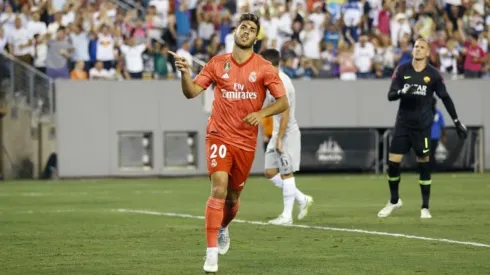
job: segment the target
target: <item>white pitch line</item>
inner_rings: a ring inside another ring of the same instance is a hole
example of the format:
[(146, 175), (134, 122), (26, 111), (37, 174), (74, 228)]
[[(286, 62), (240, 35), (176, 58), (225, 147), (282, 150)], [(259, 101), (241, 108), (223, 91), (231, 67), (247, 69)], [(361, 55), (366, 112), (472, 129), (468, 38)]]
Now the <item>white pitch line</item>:
[[(386, 236), (421, 240), (455, 244), (490, 248), (490, 244), (487, 244), (475, 242), (470, 242), (460, 241), (442, 238), (435, 238), (411, 235), (396, 233), (394, 233), (356, 229), (340, 228), (321, 226), (297, 225), (292, 225), (282, 226), (285, 227), (300, 228), (309, 229), (314, 229), (332, 231), (348, 232), (353, 233), (360, 233), (372, 235)], [(198, 219), (202, 220), (206, 217), (186, 214), (160, 212), (130, 209), (117, 209), (113, 211), (124, 213), (128, 213), (141, 214), (162, 216), (175, 217), (194, 219)], [(233, 222), (238, 223), (252, 224), (254, 225), (271, 226), (271, 224), (259, 221), (251, 221), (235, 219)]]

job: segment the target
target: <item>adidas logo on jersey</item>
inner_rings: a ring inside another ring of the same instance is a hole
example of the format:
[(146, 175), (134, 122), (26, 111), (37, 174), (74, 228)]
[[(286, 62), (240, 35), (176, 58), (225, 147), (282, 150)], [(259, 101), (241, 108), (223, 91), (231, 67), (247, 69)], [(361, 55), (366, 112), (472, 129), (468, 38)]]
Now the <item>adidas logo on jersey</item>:
[(229, 79), (229, 75), (226, 73), (224, 74), (223, 74), (221, 78), (225, 79)]
[(330, 137), (327, 141), (325, 141), (321, 144), (320, 145), (318, 150), (317, 151), (317, 155), (318, 161), (323, 162), (321, 163), (337, 164), (341, 162), (344, 158), (344, 152), (337, 142)]

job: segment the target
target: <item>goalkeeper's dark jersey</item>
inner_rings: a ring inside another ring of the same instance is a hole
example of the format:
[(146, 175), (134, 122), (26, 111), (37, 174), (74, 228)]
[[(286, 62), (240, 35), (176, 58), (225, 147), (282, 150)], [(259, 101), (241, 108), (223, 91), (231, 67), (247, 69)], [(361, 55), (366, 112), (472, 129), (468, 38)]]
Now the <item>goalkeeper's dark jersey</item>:
[[(416, 129), (424, 129), (432, 125), (434, 115), (432, 107), (434, 92), (442, 99), (448, 98), (449, 96), (446, 90), (446, 86), (442, 77), (437, 69), (429, 64), (422, 71), (418, 72), (414, 69), (411, 62), (398, 66), (393, 75), (388, 97), (390, 101), (400, 98), (400, 102), (397, 117), (397, 124), (406, 127)], [(411, 85), (411, 90), (408, 94), (400, 96), (396, 93), (407, 85)]]

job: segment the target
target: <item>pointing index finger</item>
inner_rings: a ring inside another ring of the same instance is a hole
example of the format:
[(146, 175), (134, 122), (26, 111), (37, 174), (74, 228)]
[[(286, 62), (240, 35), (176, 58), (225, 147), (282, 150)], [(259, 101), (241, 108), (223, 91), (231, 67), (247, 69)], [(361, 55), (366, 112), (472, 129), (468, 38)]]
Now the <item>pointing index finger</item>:
[(175, 57), (178, 58), (180, 57), (174, 52), (169, 50), (168, 53), (169, 53)]

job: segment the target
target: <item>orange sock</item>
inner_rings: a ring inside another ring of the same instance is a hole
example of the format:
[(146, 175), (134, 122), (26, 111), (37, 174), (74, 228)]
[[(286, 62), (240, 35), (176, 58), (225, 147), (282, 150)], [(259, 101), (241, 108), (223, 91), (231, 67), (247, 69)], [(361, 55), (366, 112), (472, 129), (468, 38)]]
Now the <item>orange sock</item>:
[(227, 206), (224, 207), (224, 213), (223, 220), (221, 224), (221, 227), (227, 227), (236, 216), (238, 212), (240, 204), (240, 200), (238, 200), (236, 204), (232, 207), (231, 208)]
[(209, 197), (206, 206), (205, 217), (206, 235), (207, 243), (207, 247), (217, 247), (217, 239), (221, 221), (223, 220), (223, 215), (224, 215), (223, 211), (225, 200), (223, 199), (218, 199), (213, 197)]

